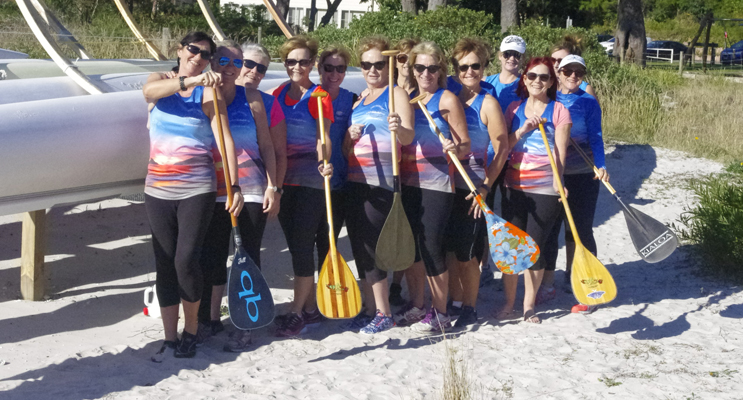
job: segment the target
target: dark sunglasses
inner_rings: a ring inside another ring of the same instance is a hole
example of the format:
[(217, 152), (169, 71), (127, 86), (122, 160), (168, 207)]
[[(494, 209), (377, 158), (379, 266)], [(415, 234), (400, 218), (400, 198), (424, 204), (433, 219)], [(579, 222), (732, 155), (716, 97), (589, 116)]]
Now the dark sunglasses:
[(220, 57), (219, 61), (218, 59), (218, 64), (221, 66), (227, 66), (232, 60), (233, 65), (237, 68), (242, 68), (243, 64), (243, 60), (241, 59), (231, 59), (227, 57)]
[(253, 68), (257, 68), (257, 72), (261, 74), (265, 74), (267, 70), (268, 66), (258, 63), (252, 60), (245, 59), (241, 61), (245, 64), (244, 65), (248, 70), (252, 70)]
[(302, 67), (307, 67), (311, 65), (312, 60), (310, 59), (303, 59), (299, 60), (293, 59), (286, 59), (285, 62), (286, 66), (291, 67), (292, 67), (298, 64)]
[(425, 66), (421, 64), (414, 64), (414, 69), (420, 74), (422, 74), (426, 69), (430, 74), (434, 74), (439, 71), (441, 67), (438, 65), (433, 65)]
[(541, 82), (547, 82), (550, 80), (551, 76), (548, 74), (539, 74), (531, 72), (530, 72), (526, 74), (526, 78), (529, 80), (533, 81), (537, 79), (538, 77)]
[(398, 54), (396, 57), (396, 61), (402, 64), (406, 63), (407, 62), (409, 58), (407, 54)]
[(190, 45), (186, 46), (187, 51), (194, 55), (200, 54), (202, 59), (206, 60), (210, 60), (212, 57), (212, 53), (208, 50), (203, 50), (198, 47), (194, 45)]
[(513, 57), (517, 60), (520, 60), (522, 55), (522, 54), (516, 51), (508, 50), (510, 51), (507, 51), (503, 52), (503, 56), (506, 60), (512, 57)]
[(560, 66), (559, 65), (563, 59), (561, 58), (553, 58), (554, 62), (555, 67), (556, 66)]
[(581, 78), (585, 76), (586, 72), (587, 71), (582, 70), (578, 70), (572, 69), (563, 68), (561, 71), (562, 73), (565, 77), (569, 77), (574, 74), (575, 74), (576, 78)]
[(473, 63), (475, 64), (467, 65), (459, 65), (458, 68), (460, 72), (467, 72), (469, 68), (472, 68), (472, 70), (476, 71), (480, 70), (481, 66), (481, 64), (479, 63)]
[(347, 67), (344, 65), (336, 65), (324, 64), (323, 66), (323, 70), (327, 73), (332, 73), (334, 70), (341, 74), (345, 73)]
[(373, 62), (375, 63), (367, 62), (361, 62), (360, 64), (362, 69), (365, 70), (369, 70), (373, 67), (378, 71), (383, 69), (387, 63), (384, 61)]

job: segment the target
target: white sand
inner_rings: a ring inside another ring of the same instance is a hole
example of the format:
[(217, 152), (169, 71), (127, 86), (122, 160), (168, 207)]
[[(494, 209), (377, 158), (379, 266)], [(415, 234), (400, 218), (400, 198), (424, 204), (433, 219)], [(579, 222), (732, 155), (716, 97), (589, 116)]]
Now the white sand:
[[(441, 335), (431, 337), (415, 334), (408, 328), (397, 328), (373, 337), (340, 331), (341, 321), (327, 321), (299, 339), (274, 339), (272, 326), (255, 332), (253, 350), (240, 354), (221, 352), (226, 334), (210, 339), (193, 360), (168, 359), (161, 365), (148, 361), (158, 347), (162, 336), (161, 321), (142, 315), (143, 291), (154, 279), (154, 264), (144, 205), (116, 199), (50, 210), (49, 237), (46, 263), (50, 301), (34, 302), (19, 301), (20, 223), (15, 215), (0, 218), (0, 399), (152, 399), (156, 398), (189, 399), (407, 399), (439, 397), (448, 345), (464, 363), (476, 398), (525, 399), (743, 399), (743, 324), (743, 294), (741, 287), (705, 278), (689, 249), (681, 248), (666, 261), (653, 265), (642, 262), (634, 250), (618, 205), (602, 188), (596, 220), (599, 257), (614, 276), (620, 293), (614, 302), (590, 315), (570, 314), (574, 298), (559, 288), (558, 298), (537, 309), (544, 323), (496, 322), (491, 316), (504, 302), (499, 280), (481, 290), (479, 302), (480, 326), (442, 342)], [(638, 145), (617, 145), (607, 157), (614, 185), (627, 203), (666, 223), (674, 222), (684, 205), (694, 202), (685, 184), (689, 178), (721, 170), (719, 163), (689, 158), (680, 153)], [(291, 261), (277, 221), (270, 221), (264, 240), (263, 264), (280, 313), (285, 311), (291, 298)], [(340, 242), (341, 253), (353, 268), (352, 257), (346, 237)], [(558, 261), (557, 283), (564, 277), (564, 251)]]

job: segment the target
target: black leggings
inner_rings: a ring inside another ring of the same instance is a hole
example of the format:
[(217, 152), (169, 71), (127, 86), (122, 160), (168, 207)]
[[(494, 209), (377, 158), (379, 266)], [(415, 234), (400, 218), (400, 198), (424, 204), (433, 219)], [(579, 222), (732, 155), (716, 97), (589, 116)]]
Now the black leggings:
[[(585, 174), (576, 174), (564, 175), (564, 184), (568, 191), (568, 202), (580, 240), (587, 250), (596, 255), (597, 248), (593, 232), (593, 223), (600, 186), (600, 182), (594, 179), (595, 173), (587, 173)], [(572, 232), (565, 216), (564, 209), (561, 209), (544, 247), (540, 248), (546, 263), (546, 270), (555, 271), (558, 252), (558, 242), (561, 225), (565, 225), (565, 243), (574, 243)]]
[[(503, 205), (503, 218), (509, 221), (515, 226), (523, 230), (532, 238), (542, 251), (545, 247), (548, 236), (563, 206), (558, 200), (559, 196), (530, 193), (512, 189), (509, 188), (506, 193), (505, 203)], [(533, 270), (540, 270), (546, 268), (546, 259), (541, 255), (538, 260), (530, 269)]]
[(201, 299), (203, 284), (203, 276), (199, 261), (203, 243), (212, 215), (216, 193), (210, 192), (179, 200), (164, 200), (145, 194), (145, 206), (151, 228), (156, 267), (156, 279), (158, 300), (161, 307), (167, 307), (179, 304), (181, 299), (190, 302), (196, 302)]
[(346, 220), (349, 238), (360, 279), (368, 278), (372, 284), (387, 278), (387, 272), (376, 268), (375, 257), (376, 248), (380, 233), (386, 221), (393, 202), (393, 192), (386, 189), (361, 183), (350, 182), (347, 200), (347, 208), (348, 216)]
[[(331, 190), (332, 209), (335, 241), (337, 241), (348, 213), (347, 204), (349, 193), (348, 186), (341, 189)], [(320, 223), (316, 236), (316, 246), (318, 254), (318, 269), (320, 269), (329, 251), (329, 244), (328, 223)]]
[(446, 272), (445, 257), (445, 251), (443, 242), (445, 230), (452, 209), (454, 194), (402, 185), (402, 203), (416, 241), (416, 262), (423, 261), (425, 266), (426, 272), (429, 277), (437, 276)]
[[(295, 276), (302, 277), (313, 277), (315, 272), (314, 251), (316, 237), (320, 224), (327, 224), (326, 217), (325, 195), (323, 190), (300, 186), (291, 186), (285, 185), (281, 201), (281, 208), (279, 214), (279, 219), (292, 259), (292, 263)], [(327, 253), (327, 249), (325, 254), (320, 255), (318, 259), (323, 259)]]
[(445, 248), (447, 252), (453, 252), (459, 262), (466, 262), (476, 258), (478, 262), (482, 260), (484, 253), (484, 246), (486, 231), (486, 222), (483, 215), (476, 219), (472, 214), (468, 214), (473, 201), (465, 198), (470, 195), (471, 191), (460, 189), (456, 189), (452, 210), (448, 220), (445, 236)]
[[(224, 202), (216, 202), (213, 211), (213, 216), (206, 235), (201, 256), (201, 264), (204, 277), (204, 285), (202, 293), (202, 299), (199, 309), (199, 322), (208, 322), (211, 318), (210, 314), (212, 287), (227, 284), (227, 270), (226, 265), (229, 254), (230, 243), (232, 239), (231, 233), (232, 229), (230, 214), (226, 211)], [(259, 268), (261, 267), (260, 254), (261, 243), (266, 223), (267, 214), (263, 213), (263, 203), (246, 202), (237, 218), (244, 249)]]

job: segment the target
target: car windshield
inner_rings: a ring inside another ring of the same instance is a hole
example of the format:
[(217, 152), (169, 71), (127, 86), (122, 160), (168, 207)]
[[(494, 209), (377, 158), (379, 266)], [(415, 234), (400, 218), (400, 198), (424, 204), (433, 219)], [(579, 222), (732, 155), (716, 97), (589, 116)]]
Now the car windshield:
[(743, 50), (743, 40), (732, 45), (731, 48), (737, 50)]

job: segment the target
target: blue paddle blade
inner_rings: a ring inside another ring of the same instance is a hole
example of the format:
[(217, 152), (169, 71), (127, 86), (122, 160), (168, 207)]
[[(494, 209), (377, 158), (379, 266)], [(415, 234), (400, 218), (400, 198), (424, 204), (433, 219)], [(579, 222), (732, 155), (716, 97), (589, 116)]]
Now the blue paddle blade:
[(228, 280), (228, 305), (230, 318), (235, 327), (242, 330), (255, 329), (268, 325), (273, 321), (275, 313), (273, 299), (267, 283), (261, 272), (242, 247), (238, 247), (235, 254)]
[(498, 216), (485, 204), (480, 195), (477, 195), (476, 198), (485, 216), (487, 224), (487, 236), (491, 257), (498, 269), (505, 274), (516, 274), (529, 268), (538, 260), (540, 253), (539, 248), (531, 237), (523, 231), (504, 219)]

